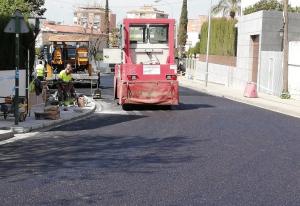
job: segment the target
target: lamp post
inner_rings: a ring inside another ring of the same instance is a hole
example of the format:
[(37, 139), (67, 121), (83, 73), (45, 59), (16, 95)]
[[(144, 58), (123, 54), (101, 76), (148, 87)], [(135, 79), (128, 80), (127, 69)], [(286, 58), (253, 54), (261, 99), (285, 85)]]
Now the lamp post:
[(208, 31), (207, 44), (206, 59), (206, 65), (205, 80), (205, 85), (207, 88), (208, 84), (208, 69), (209, 61), (208, 63), (209, 57), (209, 51), (211, 31), (211, 18), (212, 4), (212, 0), (210, 0), (210, 5), (208, 15), (209, 19), (208, 17)]

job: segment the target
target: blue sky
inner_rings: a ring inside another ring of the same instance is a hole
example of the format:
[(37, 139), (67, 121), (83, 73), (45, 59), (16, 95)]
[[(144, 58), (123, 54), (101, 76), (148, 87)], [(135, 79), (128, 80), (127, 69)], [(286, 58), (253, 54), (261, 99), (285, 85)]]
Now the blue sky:
[[(117, 23), (121, 21), (125, 16), (127, 11), (135, 9), (145, 4), (154, 6), (168, 13), (172, 18), (179, 19), (182, 4), (182, 0), (162, 0), (158, 3), (155, 3), (155, 0), (109, 0), (110, 8), (117, 16)], [(105, 6), (105, 0), (46, 0), (45, 7), (46, 5), (47, 11), (45, 17), (51, 20), (63, 22), (67, 24), (72, 23), (73, 17), (73, 11), (76, 6), (81, 5), (92, 4), (96, 3)], [(210, 3), (210, 0), (188, 0), (188, 12), (189, 18), (195, 18), (199, 15), (207, 15)], [(217, 0), (213, 0), (213, 3), (218, 1)]]

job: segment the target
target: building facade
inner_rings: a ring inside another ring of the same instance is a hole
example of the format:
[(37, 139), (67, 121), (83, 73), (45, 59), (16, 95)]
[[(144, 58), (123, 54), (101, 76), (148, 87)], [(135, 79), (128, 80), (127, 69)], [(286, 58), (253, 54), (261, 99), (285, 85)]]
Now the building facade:
[[(96, 5), (92, 6), (82, 6), (75, 9), (74, 14), (73, 22), (75, 25), (79, 25), (89, 29), (96, 30), (96, 31), (101, 33), (105, 33), (106, 26), (105, 23), (105, 10), (103, 7)], [(109, 15), (110, 31), (114, 28), (116, 28), (116, 15), (109, 11)]]
[[(251, 81), (257, 84), (258, 91), (276, 96), (280, 96), (283, 88), (283, 51), (283, 38), (280, 31), (283, 29), (282, 12), (276, 11), (260, 11), (258, 12), (243, 16), (239, 19), (238, 26), (238, 41), (237, 62), (237, 66), (232, 78), (233, 87), (243, 88), (247, 82)], [(294, 53), (300, 50), (299, 44), (296, 43), (300, 41), (300, 14), (294, 13), (289, 13), (289, 39), (291, 47), (290, 54)], [(300, 98), (300, 83), (299, 72), (300, 65), (293, 63), (292, 55), (290, 55), (289, 64), (289, 88), (293, 98)]]
[(186, 46), (185, 48), (187, 52), (190, 48), (195, 47), (196, 44), (199, 40), (199, 35), (201, 31), (202, 26), (208, 19), (208, 17), (204, 15), (202, 15), (197, 18), (198, 19), (190, 19), (188, 20), (187, 31), (188, 38), (187, 39)]
[(127, 18), (168, 18), (168, 14), (163, 11), (159, 10), (151, 5), (143, 5), (145, 6), (138, 8), (140, 9), (132, 10), (127, 12)]

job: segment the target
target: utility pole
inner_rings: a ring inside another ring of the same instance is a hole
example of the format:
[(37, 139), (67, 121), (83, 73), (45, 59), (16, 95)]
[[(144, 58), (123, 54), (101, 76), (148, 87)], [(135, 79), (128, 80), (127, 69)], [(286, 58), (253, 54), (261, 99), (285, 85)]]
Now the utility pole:
[(105, 19), (106, 31), (105, 31), (107, 35), (106, 47), (108, 48), (109, 46), (109, 37), (110, 29), (109, 14), (109, 5), (108, 0), (106, 0), (105, 11)]
[(288, 0), (285, 0), (283, 1), (284, 5), (283, 17), (284, 19), (284, 27), (283, 46), (283, 89), (281, 97), (284, 98), (290, 98), (289, 92), (288, 89), (288, 63), (289, 51), (289, 47), (288, 28)]
[(205, 85), (207, 88), (208, 84), (208, 74), (209, 70), (208, 72), (209, 61), (208, 63), (209, 57), (209, 52), (211, 31), (211, 16), (212, 0), (210, 2), (209, 14), (207, 15), (209, 15), (208, 22), (208, 31), (207, 44), (206, 59), (206, 65), (205, 80)]

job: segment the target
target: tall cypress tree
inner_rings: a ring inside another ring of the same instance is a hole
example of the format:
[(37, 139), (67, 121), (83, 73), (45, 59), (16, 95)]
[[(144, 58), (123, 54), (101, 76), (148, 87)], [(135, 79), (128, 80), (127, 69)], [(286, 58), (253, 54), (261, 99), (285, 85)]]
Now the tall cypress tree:
[(187, 36), (187, 31), (188, 17), (187, 4), (187, 0), (183, 0), (182, 8), (181, 13), (179, 26), (178, 35), (178, 41), (179, 51), (179, 55), (181, 58), (186, 44)]
[(108, 0), (106, 0), (105, 11), (105, 28), (106, 28), (105, 32), (107, 35), (106, 47), (108, 48), (109, 46), (109, 37), (110, 29), (109, 14), (109, 5)]

